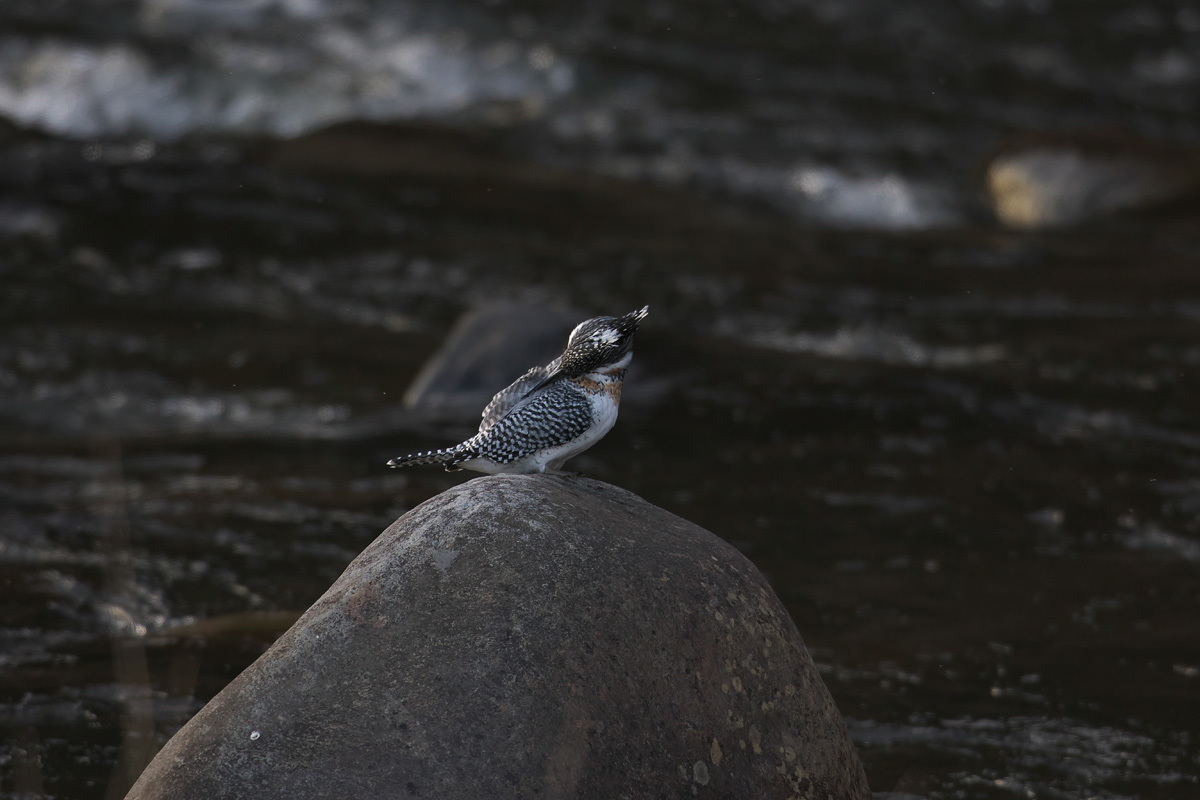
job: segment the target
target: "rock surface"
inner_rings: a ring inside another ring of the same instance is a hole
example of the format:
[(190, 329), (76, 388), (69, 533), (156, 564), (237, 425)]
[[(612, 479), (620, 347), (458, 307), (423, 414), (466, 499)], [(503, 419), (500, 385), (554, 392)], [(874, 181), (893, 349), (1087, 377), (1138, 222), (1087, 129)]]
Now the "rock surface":
[(1089, 138), (1077, 140), (1016, 141), (990, 161), (986, 174), (986, 184), (996, 216), (1004, 225), (1023, 230), (1075, 224), (1116, 213), (1147, 208), (1200, 192), (1200, 153), (1193, 150), (1169, 149), (1133, 140)]
[(386, 529), (282, 638), (190, 721), (155, 758), (130, 793), (129, 798), (493, 798), (870, 798), (864, 775), (843, 723), (792, 622), (760, 573), (733, 548), (706, 531), (616, 487), (571, 477), (501, 475), (473, 479), (426, 502)]
[(470, 311), (458, 321), (444, 343), (424, 366), (405, 395), (404, 402), (410, 408), (482, 410), (495, 393), (520, 376), (532, 366), (545, 364), (562, 353), (569, 334), (576, 324), (589, 317), (587, 313), (548, 307), (499, 304)]

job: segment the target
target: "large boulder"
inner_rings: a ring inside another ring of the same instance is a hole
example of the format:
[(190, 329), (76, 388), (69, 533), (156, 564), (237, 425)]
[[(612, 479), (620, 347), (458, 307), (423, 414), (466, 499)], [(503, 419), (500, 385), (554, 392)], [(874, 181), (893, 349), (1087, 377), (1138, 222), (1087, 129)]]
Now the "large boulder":
[(717, 797), (742, 798), (870, 798), (866, 781), (846, 728), (793, 623), (761, 574), (739, 553), (716, 536), (625, 491), (597, 482), (573, 477), (500, 475), (478, 478), (445, 492), (407, 513), (375, 540), (288, 632), (179, 731), (142, 775), (128, 797), (215, 800), (222, 798), (586, 798)]

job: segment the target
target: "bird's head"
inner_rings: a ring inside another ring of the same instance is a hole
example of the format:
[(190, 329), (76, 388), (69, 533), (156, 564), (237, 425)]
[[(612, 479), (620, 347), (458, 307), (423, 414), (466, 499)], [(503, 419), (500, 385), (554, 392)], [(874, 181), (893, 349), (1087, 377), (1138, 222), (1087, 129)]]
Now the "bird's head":
[(600, 316), (582, 322), (571, 332), (566, 349), (561, 357), (558, 372), (562, 374), (580, 375), (592, 372), (625, 369), (632, 357), (633, 336), (648, 313), (648, 305), (641, 309), (618, 317)]

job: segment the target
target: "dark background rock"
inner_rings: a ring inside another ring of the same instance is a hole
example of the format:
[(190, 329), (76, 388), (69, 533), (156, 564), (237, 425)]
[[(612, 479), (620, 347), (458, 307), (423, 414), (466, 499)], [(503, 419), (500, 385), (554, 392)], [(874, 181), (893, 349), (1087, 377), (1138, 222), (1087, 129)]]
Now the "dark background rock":
[(711, 534), (624, 491), (592, 480), (544, 476), (492, 476), (471, 480), (432, 499), (400, 518), (357, 558), (334, 585), (275, 645), (191, 720), (156, 757), (128, 796), (137, 800), (153, 798), (524, 797), (636, 798), (685, 796), (755, 798), (869, 798), (863, 772), (844, 725), (793, 624), (761, 574), (733, 548)]
[(471, 310), (458, 321), (444, 343), (422, 368), (405, 395), (405, 405), (411, 408), (436, 409), (467, 409), (480, 411), (495, 394), (533, 366), (545, 364), (562, 353), (571, 329), (591, 315), (581, 312), (549, 307), (501, 304)]
[(1130, 137), (1093, 133), (1074, 136), (1028, 135), (1012, 138), (992, 158), (986, 167), (985, 183), (996, 218), (1006, 226), (1025, 230), (1077, 224), (1123, 212), (1143, 211), (1177, 201), (1185, 209), (1191, 209), (1200, 194), (1200, 151), (1193, 147), (1171, 146)]

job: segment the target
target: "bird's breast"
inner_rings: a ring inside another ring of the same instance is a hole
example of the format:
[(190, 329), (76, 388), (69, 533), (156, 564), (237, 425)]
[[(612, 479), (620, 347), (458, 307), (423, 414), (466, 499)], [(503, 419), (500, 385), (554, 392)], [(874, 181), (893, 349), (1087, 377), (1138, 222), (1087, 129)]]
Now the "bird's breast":
[(620, 402), (623, 385), (623, 380), (619, 377), (585, 375), (569, 379), (570, 382), (594, 399), (603, 396), (615, 404)]

